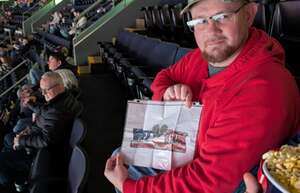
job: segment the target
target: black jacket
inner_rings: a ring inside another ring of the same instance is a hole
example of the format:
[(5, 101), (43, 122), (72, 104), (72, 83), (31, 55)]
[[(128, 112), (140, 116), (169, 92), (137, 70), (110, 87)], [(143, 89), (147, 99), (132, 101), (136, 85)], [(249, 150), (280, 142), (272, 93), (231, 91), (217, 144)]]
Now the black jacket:
[(77, 100), (68, 92), (63, 92), (65, 93), (60, 94), (53, 99), (47, 103), (43, 105), (35, 105), (30, 104), (29, 106), (36, 114), (36, 120), (29, 134), (20, 137), (19, 142), (20, 147), (43, 148), (43, 147), (58, 148), (65, 147), (69, 144), (69, 139), (74, 119), (81, 109), (81, 106)]

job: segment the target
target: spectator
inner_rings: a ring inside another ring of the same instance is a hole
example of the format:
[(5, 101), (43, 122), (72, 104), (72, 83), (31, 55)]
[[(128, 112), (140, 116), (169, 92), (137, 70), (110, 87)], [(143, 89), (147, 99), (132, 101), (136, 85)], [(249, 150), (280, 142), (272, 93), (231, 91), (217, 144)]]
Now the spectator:
[(38, 2), (38, 6), (41, 7), (45, 6), (48, 2), (48, 0), (41, 0), (39, 1)]
[(32, 125), (32, 111), (28, 108), (26, 103), (25, 102), (28, 97), (32, 96), (33, 91), (31, 86), (29, 85), (25, 85), (19, 90), (18, 90), (17, 94), (20, 101), (20, 112), (19, 114), (21, 118), (19, 119), (13, 129), (13, 132), (17, 134), (19, 133), (27, 127)]
[(12, 66), (11, 65), (11, 59), (12, 58), (8, 57), (8, 53), (4, 51), (3, 51), (1, 52), (0, 53), (0, 76), (3, 76), (4, 75), (11, 70)]
[[(11, 58), (9, 57), (7, 52), (2, 50), (1, 52), (0, 50), (0, 77), (2, 77), (6, 75), (12, 68), (11, 62), (12, 64)], [(13, 80), (15, 75), (16, 74), (12, 73), (11, 74), (7, 76), (2, 80), (0, 82), (0, 93), (4, 92), (7, 89), (11, 86), (12, 86)]]
[(35, 121), (31, 127), (21, 132), (12, 139), (13, 143), (13, 150), (9, 152), (4, 152), (0, 153), (0, 184), (4, 185), (8, 185), (14, 182), (24, 182), (26, 179), (35, 153), (27, 154), (24, 148), (31, 148), (34, 150), (41, 148), (47, 148), (52, 152), (56, 153), (63, 163), (67, 162), (66, 153), (68, 149), (68, 143), (73, 122), (75, 115), (80, 111), (80, 105), (72, 95), (65, 91), (62, 80), (58, 73), (52, 72), (47, 72), (42, 77), (40, 83), (40, 88), (47, 103), (43, 105), (39, 105), (30, 100), (27, 101), (29, 106), (36, 114)]
[(52, 14), (52, 19), (49, 23), (48, 25), (49, 29), (49, 33), (53, 33), (51, 34), (55, 33), (55, 30), (56, 32), (58, 26), (61, 21), (62, 17), (62, 14), (59, 12), (57, 11)]
[(189, 193), (196, 192), (207, 193), (240, 191), (238, 188), (244, 172), (251, 170), (258, 163), (263, 153), (280, 145), (299, 130), (300, 112), (298, 89), (294, 79), (284, 66), (284, 51), (278, 42), (262, 31), (251, 27), (257, 11), (257, 4), (245, 0), (189, 0), (188, 6), (182, 12), (190, 11), (193, 19), (187, 23), (193, 29), (198, 48), (190, 52), (174, 65), (164, 70), (157, 75), (152, 85), (153, 100), (178, 100), (185, 101), (187, 106), (191, 106), (192, 101), (198, 101), (204, 105), (201, 116), (194, 159), (186, 165), (159, 174), (151, 168), (141, 168), (134, 166), (124, 167), (121, 155), (113, 156), (107, 160), (105, 174), (108, 179), (116, 188), (125, 193)]
[(69, 32), (69, 35), (74, 35), (76, 32), (76, 30), (80, 30), (79, 31), (83, 29), (84, 28), (85, 28), (87, 21), (87, 20), (86, 16), (84, 16), (78, 17), (80, 16), (80, 12), (79, 11), (75, 11), (73, 12), (74, 16), (74, 23), (73, 21), (72, 26)]
[[(76, 67), (69, 64), (65, 61), (65, 57), (60, 53), (52, 53), (49, 55), (48, 62), (48, 68), (50, 71), (54, 71), (60, 69), (67, 69), (71, 70), (75, 75), (76, 73)], [(43, 72), (41, 69), (37, 68), (31, 68), (29, 72), (29, 83), (35, 86), (36, 85), (37, 85)]]

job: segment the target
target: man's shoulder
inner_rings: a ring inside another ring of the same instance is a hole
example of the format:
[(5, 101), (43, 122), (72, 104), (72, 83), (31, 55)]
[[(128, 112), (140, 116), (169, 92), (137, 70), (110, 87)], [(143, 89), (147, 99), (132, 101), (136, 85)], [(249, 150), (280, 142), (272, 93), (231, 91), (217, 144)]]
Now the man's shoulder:
[(189, 70), (191, 66), (193, 66), (197, 65), (199, 67), (201, 63), (205, 63), (206, 62), (202, 57), (202, 56), (201, 52), (199, 48), (196, 48), (192, 50), (182, 57), (177, 63), (182, 64), (186, 66)]

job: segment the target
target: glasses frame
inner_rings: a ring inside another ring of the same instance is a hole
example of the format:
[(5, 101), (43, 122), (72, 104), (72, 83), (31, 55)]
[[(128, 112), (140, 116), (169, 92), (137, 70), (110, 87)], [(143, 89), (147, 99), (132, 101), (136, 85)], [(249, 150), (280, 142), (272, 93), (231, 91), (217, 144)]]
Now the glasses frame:
[(208, 21), (211, 20), (216, 23), (220, 23), (221, 18), (222, 19), (229, 18), (233, 15), (238, 13), (242, 8), (248, 4), (250, 3), (248, 2), (246, 2), (236, 9), (237, 10), (223, 12), (207, 17), (201, 17), (194, 19), (191, 20), (186, 22), (187, 25), (192, 32), (194, 32), (194, 29), (196, 25), (200, 25), (205, 26), (203, 25), (208, 24)]
[(47, 93), (52, 89), (58, 86), (58, 84), (55, 84), (49, 88), (45, 89), (43, 89), (39, 88), (39, 90), (42, 94), (46, 94)]

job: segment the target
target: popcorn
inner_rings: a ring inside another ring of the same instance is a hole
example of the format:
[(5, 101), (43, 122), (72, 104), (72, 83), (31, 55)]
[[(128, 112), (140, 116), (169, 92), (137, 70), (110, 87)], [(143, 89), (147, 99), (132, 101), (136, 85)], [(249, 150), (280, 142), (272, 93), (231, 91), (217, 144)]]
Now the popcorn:
[(292, 193), (300, 193), (300, 144), (296, 147), (285, 145), (278, 150), (280, 151), (273, 151), (273, 150), (266, 153), (262, 156), (263, 158), (267, 163), (267, 167), (271, 175), (282, 185)]

